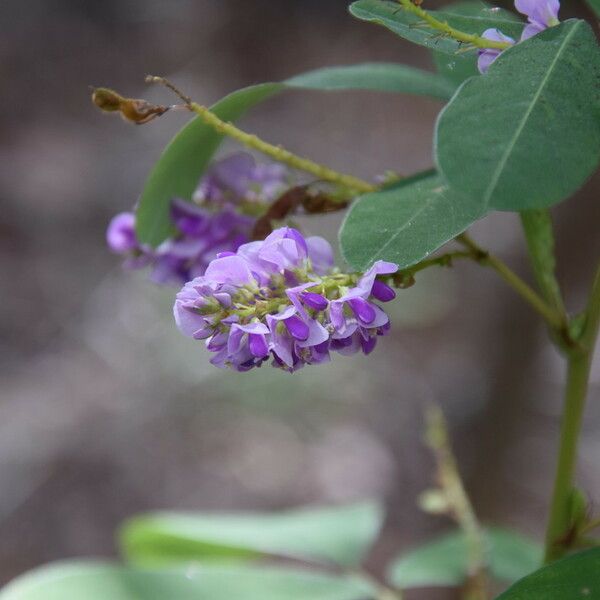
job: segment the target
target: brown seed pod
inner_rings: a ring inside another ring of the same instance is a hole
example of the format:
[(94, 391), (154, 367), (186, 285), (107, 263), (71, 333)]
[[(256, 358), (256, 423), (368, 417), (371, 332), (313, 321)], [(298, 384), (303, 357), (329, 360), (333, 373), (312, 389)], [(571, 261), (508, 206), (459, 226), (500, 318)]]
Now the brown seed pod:
[(93, 103), (104, 112), (120, 112), (123, 118), (138, 125), (146, 123), (170, 110), (170, 106), (156, 105), (141, 99), (124, 98), (116, 92), (107, 88), (93, 88), (92, 97)]

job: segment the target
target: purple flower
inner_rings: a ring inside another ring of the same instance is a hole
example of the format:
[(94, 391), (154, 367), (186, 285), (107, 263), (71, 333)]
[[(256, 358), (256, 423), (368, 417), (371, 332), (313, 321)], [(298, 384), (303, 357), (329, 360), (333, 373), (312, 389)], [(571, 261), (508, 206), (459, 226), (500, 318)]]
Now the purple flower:
[[(558, 15), (560, 7), (560, 0), (515, 0), (515, 9), (528, 17), (528, 23), (523, 30), (520, 41), (524, 41), (546, 29), (559, 24)], [(481, 73), (486, 73), (489, 67), (503, 51), (496, 49), (483, 49), (478, 51), (478, 68)], [(514, 44), (515, 40), (505, 35), (497, 29), (488, 29), (481, 36), (486, 39)]]
[(195, 204), (178, 198), (171, 201), (170, 214), (176, 233), (155, 249), (140, 245), (135, 234), (135, 216), (131, 213), (121, 213), (112, 220), (107, 231), (107, 242), (112, 251), (126, 256), (124, 267), (136, 269), (151, 266), (150, 279), (161, 284), (180, 285), (204, 273), (209, 263), (222, 253), (234, 252), (243, 244), (248, 243), (256, 218), (253, 210), (245, 211), (249, 206), (262, 203), (269, 204), (289, 185), (289, 175), (285, 168), (278, 164), (257, 164), (251, 155), (241, 152), (215, 162), (202, 179), (194, 195)]
[(283, 165), (277, 163), (265, 164), (257, 164), (252, 156), (244, 152), (238, 152), (216, 162), (203, 178), (193, 196), (193, 200), (199, 204), (215, 204), (220, 205), (225, 202), (239, 204), (243, 201), (269, 202), (275, 199), (289, 183), (289, 173)]
[[(503, 51), (499, 49), (487, 48), (478, 51), (478, 60), (477, 65), (479, 70), (482, 74), (486, 73), (489, 67)], [(481, 37), (489, 40), (514, 44), (515, 40), (510, 37), (503, 34), (500, 30), (493, 28), (485, 30)]]
[(527, 16), (529, 24), (525, 27), (521, 36), (521, 40), (527, 39), (539, 33), (549, 27), (555, 26), (559, 23), (558, 14), (560, 7), (560, 0), (515, 0), (515, 8), (521, 13)]
[(376, 301), (389, 301), (396, 295), (382, 279), (397, 271), (397, 265), (378, 260), (365, 274), (344, 274), (333, 268), (333, 251), (323, 238), (305, 238), (295, 229), (284, 227), (274, 231), (263, 241), (244, 244), (235, 253), (227, 252), (212, 261), (203, 275), (187, 283), (177, 296), (174, 308), (175, 320), (181, 332), (188, 337), (205, 340), (206, 347), (213, 355), (211, 362), (219, 367), (244, 371), (260, 366), (270, 359), (272, 365), (292, 372), (308, 364), (318, 364), (330, 360), (330, 350), (346, 355), (361, 351), (368, 355), (374, 348), (377, 338), (389, 332), (389, 318)]

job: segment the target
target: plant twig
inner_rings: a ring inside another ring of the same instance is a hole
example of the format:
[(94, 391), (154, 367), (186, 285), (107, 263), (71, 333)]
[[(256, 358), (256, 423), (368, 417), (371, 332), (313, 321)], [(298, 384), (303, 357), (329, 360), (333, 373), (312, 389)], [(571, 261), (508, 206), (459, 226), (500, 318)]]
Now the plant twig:
[(165, 78), (151, 75), (146, 77), (147, 82), (163, 84), (176, 93), (180, 98), (184, 100), (189, 110), (195, 113), (208, 125), (221, 134), (229, 136), (244, 145), (260, 152), (279, 162), (285, 163), (291, 167), (310, 173), (318, 179), (334, 183), (342, 187), (361, 193), (366, 193), (376, 190), (377, 186), (353, 176), (341, 173), (319, 164), (309, 159), (298, 156), (280, 146), (269, 143), (252, 134), (247, 133), (231, 123), (224, 121), (206, 107), (192, 101)]
[(503, 50), (508, 48), (512, 45), (507, 42), (489, 40), (483, 37), (461, 31), (450, 26), (447, 22), (439, 20), (416, 4), (411, 0), (398, 0), (404, 9), (417, 16), (428, 24), (432, 28), (451, 38), (464, 43), (470, 44), (478, 48), (485, 49), (487, 48)]
[(449, 514), (453, 517), (465, 534), (468, 551), (468, 579), (465, 598), (472, 600), (487, 600), (487, 588), (485, 548), (485, 542), (483, 532), (467, 494), (464, 488), (452, 450), (447, 430), (447, 426), (441, 410), (436, 406), (431, 406), (426, 413), (426, 441), (434, 455), (437, 467), (437, 479)]
[(467, 234), (462, 234), (455, 239), (464, 246), (470, 249), (477, 258), (476, 259), (480, 264), (491, 267), (520, 295), (541, 315), (551, 328), (557, 332), (562, 338), (571, 342), (567, 324), (562, 316), (551, 306), (528, 284), (515, 273), (502, 261), (477, 245)]

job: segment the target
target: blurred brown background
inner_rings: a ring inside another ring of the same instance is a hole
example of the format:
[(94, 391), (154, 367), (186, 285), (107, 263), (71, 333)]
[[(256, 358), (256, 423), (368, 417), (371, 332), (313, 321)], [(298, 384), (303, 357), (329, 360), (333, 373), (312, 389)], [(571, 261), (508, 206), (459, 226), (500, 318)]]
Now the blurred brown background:
[[(171, 102), (165, 91), (143, 86), (145, 73), (167, 74), (202, 103), (211, 102), (239, 86), (281, 78), (318, 66), (369, 61), (397, 61), (431, 69), (427, 52), (402, 41), (384, 29), (352, 20), (343, 0), (195, 0), (105, 0), (99, 3), (70, 0), (3, 0), (0, 27), (0, 138), (0, 283), (0, 580), (4, 582), (41, 562), (79, 555), (114, 555), (113, 529), (124, 517), (148, 509), (275, 509), (307, 503), (335, 503), (376, 496), (385, 500), (389, 513), (384, 535), (369, 562), (377, 572), (391, 555), (451, 525), (446, 520), (421, 514), (415, 496), (432, 482), (433, 465), (421, 442), (423, 407), (432, 400), (441, 404), (448, 417), (464, 477), (483, 521), (501, 522), (541, 539), (557, 440), (562, 368), (536, 316), (492, 274), (472, 264), (427, 273), (391, 307), (394, 329), (370, 357), (338, 358), (328, 367), (308, 368), (292, 376), (267, 368), (241, 375), (211, 368), (201, 345), (179, 336), (170, 317), (174, 290), (154, 288), (141, 274), (125, 274), (104, 246), (104, 230), (111, 215), (134, 205), (152, 163), (186, 116), (173, 114), (139, 129), (98, 113), (89, 102), (88, 85), (108, 85), (131, 96)], [(368, 93), (324, 94), (304, 92), (284, 95), (261, 106), (242, 121), (245, 128), (339, 169), (369, 178), (390, 168), (405, 174), (431, 166), (431, 134), (440, 103), (419, 98)], [(579, 309), (600, 250), (598, 193), (600, 178), (596, 175), (570, 203), (556, 210), (560, 278), (568, 288), (568, 305)], [(473, 227), (473, 235), (529, 277), (517, 218), (498, 213)], [(600, 407), (600, 369), (595, 369), (581, 452), (582, 488), (600, 499)], [(334, 238), (337, 218), (306, 222), (307, 229)], [(572, 1), (562, 13), (587, 15), (581, 3)], [(410, 598), (453, 597), (424, 593)]]

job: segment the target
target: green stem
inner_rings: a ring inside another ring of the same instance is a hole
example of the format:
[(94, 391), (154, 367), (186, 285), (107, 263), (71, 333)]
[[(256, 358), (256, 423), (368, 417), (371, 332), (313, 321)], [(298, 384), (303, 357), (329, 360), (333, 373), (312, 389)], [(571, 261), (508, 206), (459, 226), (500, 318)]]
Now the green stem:
[(519, 213), (524, 231), (533, 271), (540, 290), (546, 301), (554, 307), (556, 311), (565, 315), (565, 308), (560, 288), (555, 276), (554, 240), (551, 216), (547, 209), (523, 211)]
[(486, 48), (503, 50), (508, 48), (512, 45), (507, 42), (502, 42), (491, 40), (475, 35), (460, 31), (450, 26), (447, 22), (438, 20), (429, 13), (409, 0), (398, 0), (405, 10), (414, 14), (427, 23), (432, 28), (440, 31), (457, 41), (466, 43), (482, 49)]
[(285, 163), (294, 168), (310, 173), (320, 180), (328, 181), (360, 193), (366, 193), (376, 190), (377, 186), (350, 175), (340, 173), (306, 158), (298, 156), (283, 148), (264, 141), (255, 135), (247, 133), (234, 125), (222, 120), (207, 108), (193, 102), (188, 104), (188, 108), (197, 114), (208, 125), (212, 127), (218, 132), (228, 136), (248, 147), (267, 155), (277, 161)]
[(558, 461), (546, 535), (545, 561), (550, 562), (559, 558), (568, 550), (571, 524), (571, 500), (575, 475), (578, 444), (588, 388), (591, 365), (600, 323), (600, 267), (597, 272), (586, 311), (586, 320), (579, 340), (581, 347), (568, 353), (568, 364), (564, 411), (561, 427)]
[(456, 238), (457, 241), (472, 251), (480, 264), (488, 266), (495, 270), (506, 283), (507, 283), (520, 295), (543, 317), (550, 327), (562, 335), (566, 335), (564, 321), (561, 315), (532, 289), (531, 287), (515, 273), (502, 261), (480, 247), (466, 234), (462, 234)]

